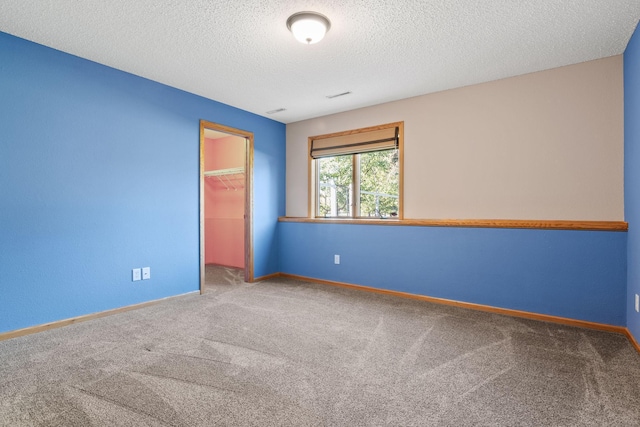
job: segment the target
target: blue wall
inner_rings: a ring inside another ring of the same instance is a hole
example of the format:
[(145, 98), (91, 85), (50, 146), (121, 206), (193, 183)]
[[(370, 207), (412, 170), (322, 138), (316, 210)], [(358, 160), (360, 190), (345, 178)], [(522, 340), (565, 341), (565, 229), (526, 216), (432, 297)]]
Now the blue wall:
[[(455, 300), (621, 326), (625, 326), (624, 303), (626, 288), (626, 251), (627, 235), (623, 232), (420, 227), (299, 223), (282, 222), (280, 226), (280, 259), (282, 272), (310, 277)], [(341, 254), (341, 265), (333, 265), (333, 254)]]
[[(199, 119), (203, 119), (255, 133), (254, 230), (255, 276), (278, 272), (277, 217), (284, 214), (285, 128), (283, 124), (5, 34), (0, 32), (0, 332), (7, 331), (197, 290), (199, 285)], [(131, 282), (131, 268), (151, 266), (151, 281)]]
[(624, 56), (624, 78), (625, 144), (625, 220), (629, 223), (628, 240), (628, 257), (627, 296), (625, 304), (627, 327), (640, 343), (640, 314), (635, 312), (634, 304), (635, 293), (640, 294), (640, 29), (636, 29), (626, 49)]
[[(603, 323), (626, 326), (640, 339), (640, 317), (633, 309), (633, 295), (640, 292), (640, 231), (635, 220), (640, 213), (640, 37), (637, 30), (625, 53), (625, 216), (630, 225), (629, 233), (604, 232), (408, 227), (295, 223), (277, 223), (277, 217), (284, 215), (285, 125), (231, 107), (4, 34), (0, 32), (0, 332), (7, 331), (197, 290), (199, 265), (198, 174), (199, 119), (204, 119), (255, 133), (254, 202), (254, 273), (258, 277), (279, 271), (318, 278)], [(152, 280), (132, 283), (131, 268), (151, 266)], [(342, 265), (333, 265), (333, 254), (341, 254)]]

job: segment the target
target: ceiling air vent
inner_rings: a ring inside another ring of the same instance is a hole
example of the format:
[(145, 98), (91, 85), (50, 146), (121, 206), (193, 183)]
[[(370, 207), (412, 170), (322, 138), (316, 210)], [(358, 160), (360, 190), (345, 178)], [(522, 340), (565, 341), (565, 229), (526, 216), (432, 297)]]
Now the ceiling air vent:
[(331, 95), (326, 96), (326, 98), (331, 99), (343, 96), (348, 95), (352, 93), (351, 91), (347, 91), (342, 93)]
[(266, 112), (266, 114), (273, 114), (278, 113), (284, 111), (286, 111), (286, 108), (279, 108), (277, 109), (271, 110)]

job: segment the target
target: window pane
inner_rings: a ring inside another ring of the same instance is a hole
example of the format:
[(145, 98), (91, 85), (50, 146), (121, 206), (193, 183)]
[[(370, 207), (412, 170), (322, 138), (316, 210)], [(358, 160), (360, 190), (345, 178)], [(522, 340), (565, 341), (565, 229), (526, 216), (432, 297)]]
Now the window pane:
[(397, 149), (359, 154), (360, 168), (360, 211), (359, 216), (366, 217), (397, 217), (399, 206), (399, 153)]
[(352, 193), (353, 162), (351, 154), (345, 156), (341, 156), (322, 158), (317, 160), (318, 176), (318, 210), (317, 215), (329, 217), (348, 216), (352, 216), (352, 203), (353, 197)]

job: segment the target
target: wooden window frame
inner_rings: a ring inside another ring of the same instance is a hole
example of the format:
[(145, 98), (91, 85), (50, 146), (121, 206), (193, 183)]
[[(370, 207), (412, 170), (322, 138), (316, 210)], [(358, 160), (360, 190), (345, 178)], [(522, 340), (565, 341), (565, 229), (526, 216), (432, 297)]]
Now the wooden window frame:
[[(398, 146), (399, 178), (398, 201), (398, 215), (394, 218), (384, 218), (391, 221), (404, 219), (404, 121), (374, 126), (321, 135), (312, 136), (308, 138), (308, 148), (307, 152), (308, 160), (308, 217), (315, 219), (321, 220), (325, 217), (317, 217), (318, 190), (318, 170), (316, 160), (311, 156), (312, 146), (314, 140), (337, 137), (362, 133), (391, 128), (398, 128)], [(355, 201), (353, 208), (354, 215), (347, 217), (340, 217), (341, 220), (360, 220), (364, 217), (355, 216), (355, 212), (359, 212), (359, 197), (354, 197)], [(356, 159), (356, 155), (353, 155), (353, 174), (352, 181), (355, 191), (355, 186), (359, 178), (355, 176), (359, 171), (359, 163)], [(336, 218), (328, 216), (327, 220), (335, 220)]]

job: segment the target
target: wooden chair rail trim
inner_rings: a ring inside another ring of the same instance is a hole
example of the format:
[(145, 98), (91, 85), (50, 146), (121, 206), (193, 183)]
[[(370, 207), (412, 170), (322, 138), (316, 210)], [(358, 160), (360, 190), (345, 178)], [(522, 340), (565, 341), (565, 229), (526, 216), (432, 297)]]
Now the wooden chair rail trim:
[(563, 220), (515, 220), (493, 219), (378, 219), (353, 219), (293, 217), (280, 217), (279, 222), (319, 223), (332, 224), (371, 225), (402, 226), (443, 227), (490, 228), (535, 229), (602, 231), (616, 231), (627, 232), (629, 223), (622, 221), (585, 221)]

